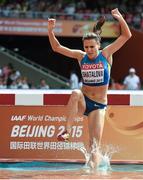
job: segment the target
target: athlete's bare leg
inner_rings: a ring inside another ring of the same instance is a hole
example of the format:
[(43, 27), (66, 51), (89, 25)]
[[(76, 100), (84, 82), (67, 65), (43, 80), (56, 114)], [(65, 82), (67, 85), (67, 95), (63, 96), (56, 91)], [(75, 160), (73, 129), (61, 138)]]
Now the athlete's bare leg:
[(80, 90), (73, 90), (68, 103), (67, 108), (67, 112), (68, 112), (67, 116), (67, 120), (66, 129), (63, 133), (58, 136), (58, 140), (61, 141), (68, 141), (71, 131), (72, 125), (74, 121), (75, 117), (83, 115), (83, 114), (85, 110), (85, 102), (83, 94)]
[[(100, 146), (103, 130), (104, 125), (105, 111), (107, 110), (103, 109), (100, 109), (93, 111), (89, 114), (88, 118), (89, 128), (89, 151), (91, 155), (91, 158), (90, 158), (92, 165), (90, 166), (97, 167), (100, 163), (101, 159)], [(93, 146), (94, 142), (94, 141), (95, 139), (96, 141), (96, 149), (94, 146), (94, 152), (92, 147)]]
[(67, 119), (66, 129), (69, 134), (71, 132), (71, 128), (75, 117), (78, 115), (80, 116), (81, 114), (82, 116), (85, 110), (85, 102), (83, 94), (80, 90), (73, 90), (67, 106), (67, 110), (68, 114)]

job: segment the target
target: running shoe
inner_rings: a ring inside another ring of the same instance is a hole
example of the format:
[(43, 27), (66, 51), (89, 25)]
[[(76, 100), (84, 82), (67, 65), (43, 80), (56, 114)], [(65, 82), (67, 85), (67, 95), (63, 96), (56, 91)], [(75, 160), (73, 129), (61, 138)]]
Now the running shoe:
[(59, 141), (68, 142), (69, 140), (70, 135), (69, 134), (66, 130), (61, 134), (57, 137), (58, 142)]

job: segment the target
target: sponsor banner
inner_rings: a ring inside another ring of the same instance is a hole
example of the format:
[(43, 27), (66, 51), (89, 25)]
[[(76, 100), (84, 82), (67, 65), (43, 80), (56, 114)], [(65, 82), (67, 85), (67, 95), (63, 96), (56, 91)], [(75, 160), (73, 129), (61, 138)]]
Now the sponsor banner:
[[(28, 35), (43, 36), (47, 36), (48, 34), (48, 25), (47, 20), (39, 19), (22, 19), (4, 18), (0, 18), (0, 34), (15, 35)], [(87, 31), (92, 31), (95, 22), (87, 21), (83, 21), (61, 20), (63, 21), (57, 20), (55, 30), (55, 34), (58, 36), (65, 36), (82, 37), (84, 33), (89, 32)], [(118, 25), (114, 22), (106, 22), (103, 26), (102, 37), (113, 38), (118, 36), (119, 34), (119, 29)]]
[[(66, 106), (0, 106), (0, 113), (1, 115), (0, 120), (1, 124), (0, 129), (0, 159), (18, 159), (22, 160), (25, 159), (34, 160), (38, 159), (49, 160), (60, 160), (60, 159), (69, 161), (70, 160), (84, 161), (85, 159), (84, 154), (79, 150), (83, 147), (87, 147), (89, 138), (88, 133), (88, 119), (85, 117), (75, 117), (71, 133), (71, 137), (69, 142), (57, 142), (57, 135), (64, 131), (66, 123)], [(143, 117), (143, 107), (115, 106), (108, 106), (105, 122), (105, 126), (103, 134), (102, 144), (104, 151), (112, 155), (112, 160), (143, 160), (143, 134), (142, 136), (143, 128), (143, 122), (141, 118)]]
[[(70, 142), (58, 142), (57, 139), (58, 134), (62, 133), (65, 129), (66, 119), (66, 111), (65, 106), (51, 106), (53, 107), (45, 106), (37, 107), (15, 106), (6, 106), (4, 107), (0, 107), (0, 114), (2, 115), (0, 118), (1, 123), (0, 130), (0, 158), (36, 159), (46, 159), (50, 160), (57, 159), (83, 159), (83, 156), (79, 150), (82, 146), (86, 145), (87, 131), (87, 126), (83, 126), (87, 123), (83, 123), (83, 121), (87, 121), (81, 117), (75, 117), (73, 126), (72, 128)], [(83, 142), (85, 138), (85, 143)]]

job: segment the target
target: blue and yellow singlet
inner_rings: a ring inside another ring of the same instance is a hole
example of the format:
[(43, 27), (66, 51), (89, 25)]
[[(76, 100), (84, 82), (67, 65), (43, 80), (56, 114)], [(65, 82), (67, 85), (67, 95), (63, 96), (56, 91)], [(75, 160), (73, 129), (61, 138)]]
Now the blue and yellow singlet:
[(84, 85), (93, 86), (98, 86), (107, 85), (109, 83), (110, 77), (110, 72), (111, 66), (108, 61), (103, 55), (101, 51), (98, 56), (95, 59), (91, 60), (89, 59), (87, 55), (85, 55), (83, 59), (82, 59), (80, 63), (81, 63), (81, 72), (83, 83)]

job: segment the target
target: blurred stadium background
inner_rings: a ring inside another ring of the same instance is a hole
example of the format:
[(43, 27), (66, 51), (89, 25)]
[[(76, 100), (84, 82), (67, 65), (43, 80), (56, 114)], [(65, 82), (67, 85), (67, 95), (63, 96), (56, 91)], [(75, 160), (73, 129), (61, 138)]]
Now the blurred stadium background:
[(116, 21), (112, 17), (110, 12), (114, 8), (118, 7), (129, 25), (133, 35), (129, 42), (116, 53), (114, 55), (114, 61), (112, 71), (112, 78), (117, 82), (122, 82), (124, 77), (128, 74), (128, 69), (133, 66), (142, 80), (143, 80), (143, 73), (142, 69), (143, 53), (142, 49), (143, 45), (143, 0), (103, 0), (105, 1), (97, 0), (78, 0), (80, 1), (72, 0), (0, 0), (0, 88), (3, 89), (7, 88), (16, 89), (16, 88), (23, 89), (34, 89), (41, 88), (40, 83), (41, 79), (46, 81), (42, 83), (47, 84), (47, 88), (54, 89), (70, 89), (69, 84), (70, 72), (74, 69), (80, 79), (81, 78), (78, 63), (71, 59), (53, 52), (49, 43), (47, 31), (47, 18), (56, 18), (57, 24), (55, 32), (61, 44), (65, 45), (70, 48), (78, 49), (82, 49), (82, 42), (81, 40), (83, 33), (91, 29), (98, 18), (103, 14), (106, 16), (106, 22), (104, 27), (103, 25), (102, 42), (102, 48), (115, 40), (119, 33), (119, 28)]

